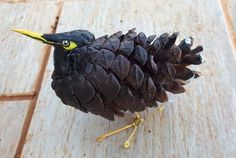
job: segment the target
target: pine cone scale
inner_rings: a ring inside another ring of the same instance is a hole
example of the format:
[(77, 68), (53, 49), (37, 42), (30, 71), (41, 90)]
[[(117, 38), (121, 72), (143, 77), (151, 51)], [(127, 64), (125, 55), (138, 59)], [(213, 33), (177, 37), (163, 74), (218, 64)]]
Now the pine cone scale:
[(144, 78), (144, 74), (140, 67), (136, 64), (133, 65), (132, 64), (130, 70), (126, 79), (127, 83), (133, 88), (137, 90), (138, 89), (140, 88), (143, 82)]
[(121, 87), (119, 82), (116, 78), (112, 73), (110, 73), (106, 75), (106, 78), (102, 85), (98, 90), (104, 97), (106, 100), (106, 101), (110, 102), (114, 100), (118, 95), (120, 91)]
[(105, 80), (106, 78), (106, 73), (103, 68), (99, 65), (95, 65), (92, 70), (88, 75), (87, 77), (86, 77), (89, 82), (92, 83), (92, 84), (97, 90), (100, 87)]
[(111, 66), (111, 71), (115, 73), (118, 77), (121, 81), (122, 80), (127, 77), (128, 74), (130, 69), (130, 64), (129, 60), (122, 55), (117, 55), (119, 56), (116, 56)]

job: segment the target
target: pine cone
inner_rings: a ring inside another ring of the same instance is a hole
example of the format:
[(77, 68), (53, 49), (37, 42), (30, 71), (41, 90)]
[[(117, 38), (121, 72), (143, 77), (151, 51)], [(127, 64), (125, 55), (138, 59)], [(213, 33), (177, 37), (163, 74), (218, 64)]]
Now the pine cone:
[(63, 103), (72, 106), (85, 112), (90, 112), (97, 115), (100, 115), (109, 120), (114, 120), (114, 114), (123, 116), (125, 111), (137, 112), (145, 110), (145, 107), (157, 107), (159, 102), (165, 102), (169, 100), (166, 91), (176, 94), (185, 92), (183, 85), (191, 78), (195, 78), (199, 76), (197, 72), (190, 70), (187, 66), (192, 64), (197, 65), (202, 63), (202, 59), (199, 54), (203, 49), (201, 45), (192, 50), (191, 49), (194, 40), (190, 37), (185, 39), (177, 46), (175, 43), (178, 33), (169, 34), (165, 33), (158, 38), (154, 35), (148, 37), (143, 33), (136, 34), (135, 29), (131, 29), (127, 34), (122, 34), (122, 32), (118, 32), (110, 36), (104, 36), (93, 40), (90, 44), (73, 50), (68, 57), (70, 62), (64, 64), (69, 64), (71, 68), (67, 76), (60, 77), (59, 73), (54, 72), (52, 86), (56, 93), (61, 99)]

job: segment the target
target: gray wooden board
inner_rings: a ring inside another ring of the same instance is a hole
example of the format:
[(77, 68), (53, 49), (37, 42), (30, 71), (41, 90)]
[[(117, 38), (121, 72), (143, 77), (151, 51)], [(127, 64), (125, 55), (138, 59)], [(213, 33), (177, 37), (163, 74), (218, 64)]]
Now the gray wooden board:
[[(235, 73), (236, 61), (235, 56), (230, 45), (222, 13), (219, 2), (214, 0), (189, 0), (183, 1), (177, 0), (173, 1), (157, 0), (143, 1), (139, 0), (133, 1), (106, 1), (80, 1), (68, 3), (64, 5), (57, 32), (67, 31), (74, 29), (87, 29), (93, 32), (96, 36), (100, 36), (106, 33), (112, 33), (119, 30), (126, 31), (132, 27), (136, 27), (138, 31), (142, 31), (148, 34), (154, 33), (159, 35), (163, 32), (181, 31), (179, 40), (187, 36), (193, 36), (195, 40), (195, 45), (200, 44), (204, 45), (204, 51), (203, 55), (206, 59), (206, 63), (198, 67), (192, 67), (202, 72), (203, 76), (191, 82), (186, 88), (186, 93), (179, 95), (175, 95), (171, 94), (171, 101), (165, 105), (165, 111), (161, 120), (158, 114), (145, 123), (145, 125), (139, 128), (134, 144), (130, 150), (125, 150), (120, 148), (120, 144), (128, 137), (131, 131), (127, 131), (110, 138), (103, 142), (99, 143), (95, 141), (96, 136), (121, 126), (128, 122), (130, 116), (125, 118), (117, 118), (114, 122), (110, 122), (102, 118), (89, 114), (85, 114), (70, 107), (63, 105), (54, 93), (50, 86), (51, 79), (50, 77), (53, 70), (53, 60), (51, 55), (44, 78), (42, 87), (23, 151), (22, 158), (33, 157), (89, 157), (117, 158), (124, 157), (166, 157), (187, 157), (196, 158), (201, 157), (206, 158), (229, 157), (236, 157), (236, 151), (235, 147), (236, 139), (236, 89), (236, 71)], [(147, 132), (151, 129), (151, 133)]]
[(37, 4), (33, 3), (0, 3), (0, 17), (1, 21), (0, 38), (1, 43), (0, 46), (0, 63), (1, 67), (0, 70), (0, 95), (7, 95), (29, 94), (31, 95), (35, 93), (36, 81), (40, 71), (41, 65), (43, 62), (43, 58), (46, 52), (46, 48), (45, 45), (39, 43), (29, 38), (10, 31), (13, 28), (27, 29), (44, 33), (48, 33), (52, 30), (51, 26), (54, 25), (55, 20), (57, 12), (57, 4), (49, 2), (45, 3), (38, 2)]
[[(233, 28), (236, 35), (236, 1), (234, 0), (229, 0), (228, 3), (228, 7), (230, 16), (232, 19)], [(235, 36), (234, 38), (236, 38)]]
[(6, 102), (1, 101), (0, 104), (0, 153), (0, 157), (3, 158), (10, 158), (14, 157), (15, 152), (21, 135), (21, 132), (26, 115), (28, 107), (29, 107), (30, 101), (4, 101)]

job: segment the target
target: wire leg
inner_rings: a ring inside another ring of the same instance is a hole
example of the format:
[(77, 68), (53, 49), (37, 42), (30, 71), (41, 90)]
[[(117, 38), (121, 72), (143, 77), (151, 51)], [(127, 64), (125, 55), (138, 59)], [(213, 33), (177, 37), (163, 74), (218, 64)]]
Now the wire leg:
[[(134, 131), (131, 133), (135, 133), (136, 130), (135, 127), (139, 126), (142, 121), (143, 123), (143, 120), (137, 112), (135, 112), (135, 117), (133, 123), (127, 125), (117, 129), (109, 132), (98, 137), (97, 138), (96, 140), (100, 142), (106, 138), (110, 136), (114, 135), (130, 128), (134, 128)], [(132, 138), (134, 134), (131, 134), (131, 138), (130, 139)]]
[(138, 126), (140, 126), (143, 122), (144, 124), (144, 121), (152, 117), (155, 113), (160, 112), (161, 114), (161, 119), (162, 117), (162, 113), (164, 109), (164, 105), (163, 107), (162, 105), (156, 109), (148, 115), (145, 119), (141, 118), (142, 117), (138, 114), (140, 113), (135, 112), (135, 117), (133, 123), (129, 124), (115, 130), (113, 130), (109, 132), (98, 137), (97, 138), (96, 140), (99, 142), (100, 142), (109, 137), (110, 136), (114, 135), (130, 128), (134, 128), (131, 134), (128, 138), (123, 144), (123, 147), (127, 149), (128, 148), (130, 148), (131, 144), (131, 140), (133, 140), (133, 138), (137, 130)]
[(134, 135), (137, 130), (138, 126), (135, 126), (134, 129), (128, 139), (123, 143), (123, 147), (127, 149), (128, 148), (130, 148), (131, 144), (131, 140), (133, 139)]
[(98, 137), (97, 138), (96, 140), (99, 142), (103, 141), (104, 139), (108, 137), (116, 134), (128, 129), (134, 126), (132, 125), (134, 124), (131, 124), (124, 126), (115, 130), (109, 132)]

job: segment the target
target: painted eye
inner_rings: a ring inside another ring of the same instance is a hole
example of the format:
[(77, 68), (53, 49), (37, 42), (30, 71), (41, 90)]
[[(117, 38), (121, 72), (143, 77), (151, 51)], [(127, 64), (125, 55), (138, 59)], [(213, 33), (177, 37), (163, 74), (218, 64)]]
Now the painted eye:
[(63, 46), (68, 47), (70, 44), (71, 43), (67, 40), (63, 40), (62, 43)]

